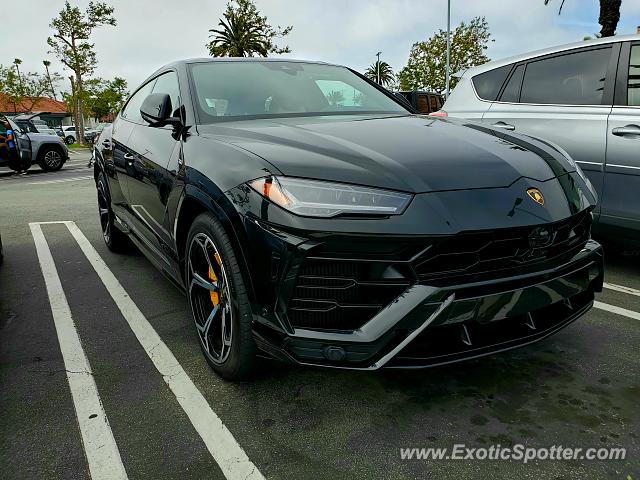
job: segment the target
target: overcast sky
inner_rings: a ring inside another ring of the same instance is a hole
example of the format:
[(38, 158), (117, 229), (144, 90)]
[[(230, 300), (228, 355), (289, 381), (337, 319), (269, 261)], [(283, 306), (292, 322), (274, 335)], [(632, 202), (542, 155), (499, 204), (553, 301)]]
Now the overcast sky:
[[(375, 60), (375, 52), (382, 51), (381, 58), (391, 64), (395, 72), (405, 65), (412, 43), (428, 38), (439, 28), (446, 28), (446, 0), (256, 0), (257, 7), (274, 25), (293, 25), (293, 31), (285, 40), (292, 50), (291, 58), (321, 60), (347, 65), (362, 71)], [(111, 0), (118, 23), (117, 27), (100, 27), (94, 36), (99, 65), (95, 75), (105, 78), (125, 77), (131, 90), (157, 68), (175, 59), (207, 56), (206, 44), (209, 29), (216, 27), (226, 2), (222, 0)], [(478, 15), (485, 16), (495, 40), (489, 48), (488, 55), (493, 60), (540, 48), (579, 40), (598, 31), (598, 0), (567, 0), (561, 16), (557, 16), (560, 0), (552, 0), (550, 5), (545, 8), (543, 0), (452, 0), (452, 26)], [(1, 45), (0, 64), (9, 65), (15, 57), (23, 59), (23, 71), (42, 71), (42, 59), (51, 59), (53, 69), (67, 77), (69, 73), (48, 51), (46, 40), (51, 33), (49, 23), (65, 3), (60, 0), (24, 0), (9, 2), (11, 14), (5, 8), (0, 33)], [(640, 0), (623, 0), (618, 34), (635, 33), (640, 21)], [(71, 3), (86, 7), (88, 0), (72, 0)]]

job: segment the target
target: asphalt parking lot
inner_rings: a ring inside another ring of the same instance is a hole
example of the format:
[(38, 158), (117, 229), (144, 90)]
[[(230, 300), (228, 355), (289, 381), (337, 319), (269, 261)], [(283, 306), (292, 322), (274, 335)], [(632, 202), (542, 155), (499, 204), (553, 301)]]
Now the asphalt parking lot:
[[(254, 381), (228, 384), (213, 374), (201, 355), (184, 296), (139, 253), (115, 254), (108, 251), (101, 237), (91, 170), (86, 168), (87, 154), (75, 154), (62, 171), (17, 177), (0, 173), (0, 229), (6, 257), (0, 271), (0, 470), (2, 478), (70, 479), (99, 478), (88, 464), (88, 449), (108, 451), (100, 468), (104, 478), (232, 478), (319, 479), (474, 478), (637, 479), (640, 474), (640, 355), (640, 254), (616, 252), (607, 255), (607, 287), (590, 313), (558, 334), (524, 349), (456, 365), (419, 371), (366, 373), (302, 368), (266, 361)], [(535, 460), (528, 463), (493, 460), (401, 460), (400, 448), (452, 447), (459, 443), (473, 448), (522, 444), (528, 447), (626, 447), (625, 460)], [(63, 351), (79, 353), (72, 340), (76, 337), (90, 367), (76, 371), (65, 367)], [(89, 407), (75, 396), (78, 383), (88, 381), (99, 394), (100, 403)], [(74, 323), (63, 325), (66, 311)], [(90, 443), (104, 437), (108, 443)]]

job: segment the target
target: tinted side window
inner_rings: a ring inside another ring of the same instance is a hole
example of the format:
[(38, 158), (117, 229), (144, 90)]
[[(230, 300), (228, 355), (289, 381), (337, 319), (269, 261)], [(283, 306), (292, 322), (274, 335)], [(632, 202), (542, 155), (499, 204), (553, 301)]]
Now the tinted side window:
[(420, 113), (429, 113), (429, 111), (428, 96), (424, 95), (417, 95), (417, 108)]
[(584, 51), (554, 57), (529, 63), (526, 68), (521, 96), (521, 102), (526, 103), (587, 105), (601, 105), (606, 74), (611, 48), (603, 48), (603, 49)]
[(628, 78), (628, 106), (640, 106), (640, 45), (634, 45), (631, 49)]
[(123, 110), (121, 115), (128, 120), (138, 123), (142, 123), (143, 121), (140, 112), (140, 108), (144, 100), (152, 91), (153, 86), (155, 82), (155, 78), (138, 90), (129, 100)]
[(477, 75), (472, 78), (473, 84), (478, 95), (481, 99), (495, 101), (501, 88), (509, 73), (513, 65), (508, 65), (503, 67), (497, 68)]
[(169, 72), (157, 77), (156, 82), (151, 93), (159, 93), (168, 94), (171, 99), (171, 108), (174, 112), (172, 116), (178, 116), (179, 112), (175, 112), (181, 104), (180, 101), (180, 95), (177, 74), (174, 72)]
[(501, 96), (500, 100), (504, 102), (509, 102), (516, 103), (519, 101), (520, 93), (520, 89), (522, 82), (524, 72), (525, 68), (524, 65), (519, 65), (515, 70), (511, 76)]

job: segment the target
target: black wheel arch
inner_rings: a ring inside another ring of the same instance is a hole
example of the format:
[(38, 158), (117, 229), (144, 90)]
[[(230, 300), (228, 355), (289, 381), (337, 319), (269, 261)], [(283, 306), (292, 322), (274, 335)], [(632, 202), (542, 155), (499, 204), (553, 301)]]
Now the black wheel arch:
[(68, 158), (67, 154), (66, 156), (62, 146), (56, 143), (44, 143), (39, 146), (38, 150), (37, 161), (40, 162), (44, 160), (44, 155), (46, 151), (51, 150), (57, 150), (60, 154), (62, 158), (64, 164)]
[(255, 304), (256, 298), (252, 278), (245, 253), (248, 243), (246, 234), (240, 216), (223, 193), (215, 199), (200, 188), (193, 185), (186, 185), (177, 207), (174, 223), (174, 239), (179, 261), (181, 273), (184, 277), (184, 265), (187, 239), (190, 226), (197, 217), (203, 213), (210, 213), (220, 222), (228, 235), (245, 283), (246, 290), (251, 303)]

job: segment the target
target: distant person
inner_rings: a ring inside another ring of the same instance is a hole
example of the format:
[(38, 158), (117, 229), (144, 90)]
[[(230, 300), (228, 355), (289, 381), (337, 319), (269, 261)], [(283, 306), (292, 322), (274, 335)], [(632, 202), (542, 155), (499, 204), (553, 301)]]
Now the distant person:
[(25, 175), (28, 172), (23, 167), (17, 148), (14, 133), (8, 121), (4, 121), (4, 127), (6, 130), (6, 134), (3, 145), (5, 145), (8, 151), (9, 159), (9, 165), (15, 170), (17, 174)]
[(8, 145), (6, 142), (6, 138), (2, 135), (0, 133), (0, 159), (9, 159), (9, 150)]

